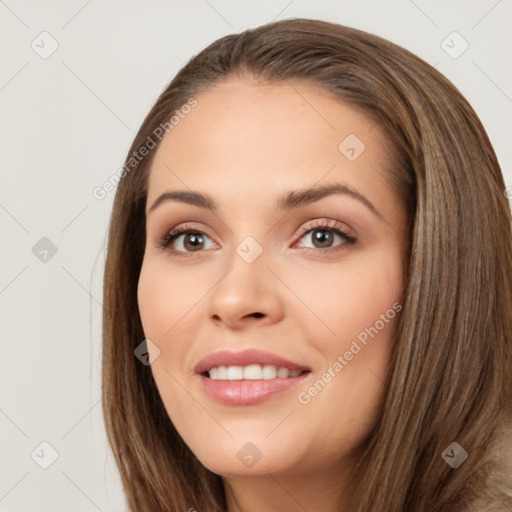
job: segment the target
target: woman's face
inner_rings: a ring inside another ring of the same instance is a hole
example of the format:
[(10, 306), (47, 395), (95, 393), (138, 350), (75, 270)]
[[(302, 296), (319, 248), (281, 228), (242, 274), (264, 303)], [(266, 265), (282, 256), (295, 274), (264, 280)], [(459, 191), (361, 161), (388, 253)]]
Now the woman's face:
[[(151, 370), (169, 417), (186, 443), (206, 467), (218, 474), (235, 476), (337, 472), (357, 457), (358, 450), (372, 428), (382, 399), (404, 288), (403, 258), (406, 239), (406, 214), (402, 202), (388, 182), (384, 171), (390, 146), (384, 134), (370, 118), (334, 99), (321, 89), (301, 83), (265, 85), (229, 80), (196, 97), (197, 103), (162, 140), (150, 170), (146, 211), (147, 240), (138, 288), (140, 314), (152, 361)], [(183, 228), (192, 232), (175, 236), (164, 249), (157, 245), (172, 228)], [(179, 191), (181, 196), (161, 196)]]

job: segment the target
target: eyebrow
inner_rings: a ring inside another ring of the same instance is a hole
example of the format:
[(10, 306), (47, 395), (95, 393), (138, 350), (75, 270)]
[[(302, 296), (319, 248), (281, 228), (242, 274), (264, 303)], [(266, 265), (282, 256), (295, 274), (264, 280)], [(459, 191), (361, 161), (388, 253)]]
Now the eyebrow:
[[(336, 194), (340, 194), (347, 195), (359, 201), (363, 204), (378, 217), (383, 220), (383, 216), (367, 198), (352, 188), (342, 184), (332, 184), (314, 188), (306, 188), (287, 192), (278, 199), (276, 206), (277, 210), (289, 210), (301, 207), (329, 196)], [(169, 191), (160, 195), (155, 201), (148, 211), (148, 215), (164, 203), (171, 200), (193, 205), (214, 212), (218, 211), (218, 205), (212, 197), (208, 195), (194, 191)]]

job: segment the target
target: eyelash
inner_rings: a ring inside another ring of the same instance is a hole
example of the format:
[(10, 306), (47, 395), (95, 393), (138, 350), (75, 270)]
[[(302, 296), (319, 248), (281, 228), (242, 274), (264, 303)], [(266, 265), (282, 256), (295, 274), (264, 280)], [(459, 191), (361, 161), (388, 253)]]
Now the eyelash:
[[(321, 252), (329, 252), (343, 249), (347, 245), (353, 245), (357, 242), (356, 238), (350, 235), (340, 222), (336, 221), (332, 221), (332, 225), (329, 225), (329, 221), (321, 220), (317, 225), (311, 226), (311, 225), (303, 227), (298, 235), (300, 240), (306, 234), (312, 231), (323, 230), (332, 232), (340, 236), (345, 241), (339, 246), (321, 249), (315, 248), (301, 248), (307, 251)], [(196, 252), (180, 251), (173, 249), (168, 249), (169, 245), (182, 234), (195, 234), (208, 235), (188, 224), (183, 224), (181, 227), (175, 228), (165, 232), (159, 239), (156, 244), (157, 249), (167, 250), (179, 257), (187, 257), (194, 256)], [(196, 251), (199, 253), (205, 251)]]

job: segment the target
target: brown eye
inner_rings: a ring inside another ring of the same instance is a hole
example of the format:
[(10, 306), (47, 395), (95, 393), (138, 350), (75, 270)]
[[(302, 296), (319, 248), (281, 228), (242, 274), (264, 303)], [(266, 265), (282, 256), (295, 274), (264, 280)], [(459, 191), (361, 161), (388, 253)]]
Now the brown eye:
[(329, 248), (333, 243), (334, 238), (340, 235), (333, 234), (332, 230), (319, 229), (315, 229), (308, 232), (312, 235), (311, 239), (314, 246), (318, 248)]
[(173, 251), (182, 253), (193, 252), (199, 252), (204, 249), (206, 239), (211, 240), (208, 236), (201, 232), (196, 230), (184, 229), (177, 228), (165, 233), (159, 243), (160, 248), (164, 249), (171, 245)]
[(183, 241), (183, 245), (186, 250), (195, 251), (204, 247), (204, 241), (202, 233), (184, 233), (183, 236), (184, 236)]
[[(356, 242), (356, 239), (345, 231), (341, 223), (335, 222), (335, 226), (323, 225), (319, 225), (309, 229), (306, 226), (305, 231), (301, 236), (301, 239), (308, 237), (313, 245), (313, 247), (303, 247), (307, 249), (330, 249), (337, 246), (352, 245)], [(335, 244), (337, 239), (342, 242)]]

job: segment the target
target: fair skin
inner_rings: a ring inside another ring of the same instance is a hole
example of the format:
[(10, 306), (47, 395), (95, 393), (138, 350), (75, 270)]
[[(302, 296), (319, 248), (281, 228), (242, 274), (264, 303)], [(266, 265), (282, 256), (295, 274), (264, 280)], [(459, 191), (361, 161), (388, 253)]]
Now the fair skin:
[[(406, 212), (383, 170), (389, 144), (383, 132), (371, 119), (309, 84), (266, 84), (230, 79), (197, 96), (197, 105), (163, 138), (150, 169), (146, 210), (147, 241), (138, 287), (138, 302), (144, 333), (161, 351), (150, 367), (166, 410), (183, 439), (205, 467), (223, 477), (229, 512), (338, 510), (351, 493), (345, 484), (359, 456), (362, 445), (375, 424), (377, 412), (383, 398), (391, 348), (399, 316), (392, 307), (402, 301), (405, 286), (403, 260), (406, 237)], [(312, 368), (299, 385), (251, 406), (220, 403), (206, 394), (193, 367), (203, 358), (219, 350), (241, 351), (248, 348), (261, 349)], [(368, 200), (376, 211), (350, 194), (336, 193), (285, 211), (276, 209), (277, 198), (292, 190), (318, 187), (342, 183)], [(208, 194), (218, 205), (216, 212), (170, 199), (149, 211), (161, 193), (178, 190)], [(180, 235), (165, 249), (155, 247), (164, 232), (188, 222), (203, 238)], [(363, 152), (351, 162), (337, 147), (351, 133), (366, 144)], [(237, 253), (237, 248), (248, 235), (255, 239), (263, 252), (250, 264)], [(360, 333), (376, 325), (378, 332), (352, 357), (344, 356)], [(236, 453), (250, 441), (262, 456), (251, 468), (242, 462)], [(352, 245), (331, 229), (335, 222), (357, 240)], [(320, 391), (308, 391), (328, 371)], [(343, 356), (343, 370), (332, 367)]]

